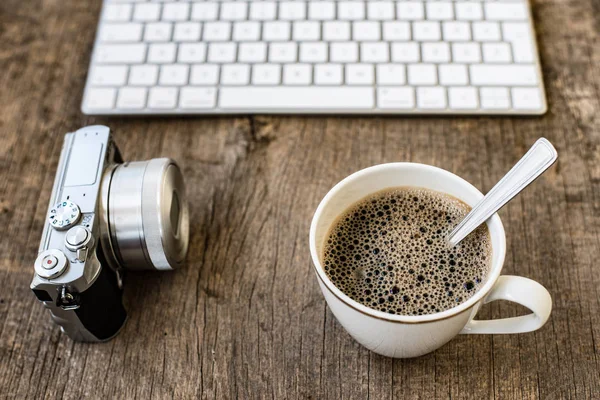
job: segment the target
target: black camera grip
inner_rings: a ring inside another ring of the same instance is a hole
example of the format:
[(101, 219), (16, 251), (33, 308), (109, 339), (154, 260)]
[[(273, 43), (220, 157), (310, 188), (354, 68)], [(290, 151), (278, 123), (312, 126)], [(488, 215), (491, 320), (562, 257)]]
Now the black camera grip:
[(84, 327), (91, 333), (101, 341), (110, 339), (117, 334), (127, 319), (127, 314), (122, 301), (122, 291), (119, 287), (116, 274), (114, 271), (109, 268), (103, 256), (102, 251), (98, 245), (97, 254), (102, 266), (100, 274), (92, 286), (80, 294), (80, 307), (74, 311)]

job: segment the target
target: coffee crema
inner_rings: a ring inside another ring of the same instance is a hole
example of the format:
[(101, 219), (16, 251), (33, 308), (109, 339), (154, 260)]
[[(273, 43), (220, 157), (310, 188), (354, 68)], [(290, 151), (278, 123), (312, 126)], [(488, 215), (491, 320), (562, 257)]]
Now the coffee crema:
[(491, 240), (487, 226), (483, 224), (452, 249), (447, 245), (446, 238), (455, 225), (467, 215), (472, 208), (453, 196), (428, 189), (413, 187), (400, 187), (382, 190), (351, 205), (334, 223), (330, 229), (322, 258), (325, 271), (332, 282), (343, 292), (354, 300), (368, 307), (392, 314), (412, 316), (430, 314), (447, 310), (464, 302), (474, 295), (485, 280), (490, 269), (492, 253)]

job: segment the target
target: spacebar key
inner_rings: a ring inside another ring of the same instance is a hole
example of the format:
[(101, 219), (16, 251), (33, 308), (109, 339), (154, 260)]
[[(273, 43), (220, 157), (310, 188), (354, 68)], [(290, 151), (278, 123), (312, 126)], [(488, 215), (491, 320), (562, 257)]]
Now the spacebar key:
[(308, 111), (324, 109), (366, 109), (375, 107), (374, 88), (352, 87), (265, 87), (244, 88), (222, 87), (220, 91), (219, 102), (220, 107), (224, 109), (287, 109), (300, 108)]

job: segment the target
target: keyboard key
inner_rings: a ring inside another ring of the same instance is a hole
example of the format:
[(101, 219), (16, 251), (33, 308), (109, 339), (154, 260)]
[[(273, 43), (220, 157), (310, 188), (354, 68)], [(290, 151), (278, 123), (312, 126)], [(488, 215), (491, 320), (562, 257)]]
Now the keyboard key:
[(362, 20), (365, 18), (365, 6), (363, 1), (338, 1), (338, 19), (343, 20), (349, 21)]
[(178, 91), (176, 88), (168, 87), (152, 87), (149, 92), (148, 104), (148, 108), (161, 109), (171, 109), (176, 107), (177, 103), (177, 97)]
[(269, 20), (274, 20), (276, 15), (276, 2), (270, 1), (252, 1), (250, 11), (250, 20), (260, 20), (264, 21)]
[(464, 2), (455, 2), (456, 18), (458, 20), (470, 20), (468, 21), (483, 20), (483, 11), (482, 6), (480, 2), (472, 1), (468, 1)]
[(443, 64), (438, 66), (439, 78), (440, 84), (445, 86), (454, 85), (467, 85), (469, 80), (467, 66), (463, 64)]
[(316, 85), (341, 85), (343, 81), (342, 65), (338, 64), (317, 64), (314, 68), (314, 81)]
[(300, 54), (299, 58), (300, 62), (316, 63), (317, 62), (327, 62), (328, 48), (327, 43), (321, 42), (317, 42), (315, 43), (300, 43)]
[(374, 82), (374, 69), (373, 65), (369, 64), (347, 64), (345, 70), (346, 83), (350, 85), (372, 85)]
[(357, 22), (352, 22), (352, 31), (353, 39), (357, 41), (376, 41), (380, 40), (380, 23), (371, 21), (361, 21)]
[(117, 43), (122, 42), (136, 42), (141, 40), (142, 36), (142, 24), (133, 22), (128, 23), (107, 23), (103, 24), (99, 35), (102, 42), (113, 42)]
[(218, 3), (214, 2), (197, 2), (192, 5), (191, 19), (197, 21), (213, 21), (217, 19), (218, 13)]
[(201, 88), (191, 87), (186, 87), (181, 89), (180, 93), (179, 104), (180, 108), (185, 109), (199, 109), (214, 108), (216, 105), (216, 96), (217, 90), (214, 88), (205, 87)]
[(308, 4), (308, 14), (310, 20), (330, 20), (334, 19), (335, 15), (335, 2), (331, 1), (310, 1)]
[(409, 20), (413, 21), (425, 19), (424, 18), (425, 15), (423, 3), (419, 1), (396, 2), (397, 8), (397, 18), (400, 20)]
[(306, 110), (339, 109), (366, 109), (375, 107), (374, 92), (372, 88), (359, 88), (341, 87), (334, 90), (327, 87), (292, 87), (242, 88), (226, 87), (221, 89), (219, 100), (220, 107), (227, 109), (284, 109), (295, 110), (302, 109)]
[(127, 77), (127, 72), (128, 66), (95, 66), (91, 71), (91, 75), (89, 79), (91, 84), (95, 86), (121, 86), (125, 85)]
[(408, 82), (412, 85), (435, 85), (437, 82), (437, 75), (436, 66), (432, 64), (412, 64), (408, 66)]
[(499, 3), (493, 2), (487, 2), (484, 6), (486, 19), (490, 20), (507, 21), (526, 20), (528, 15), (527, 6), (527, 2), (505, 2)]
[(449, 62), (450, 60), (450, 48), (448, 43), (442, 42), (433, 42), (429, 43), (423, 43), (421, 47), (422, 51), (422, 58), (424, 62), (440, 63)]
[(320, 23), (313, 21), (299, 21), (293, 23), (293, 39), (297, 41), (314, 41), (320, 39)]
[(418, 21), (413, 23), (413, 39), (417, 41), (437, 41), (441, 40), (441, 31), (439, 22), (429, 21)]
[(149, 42), (166, 42), (171, 39), (172, 27), (172, 23), (160, 22), (154, 23), (149, 23), (145, 25), (144, 37), (144, 41)]
[(234, 63), (236, 56), (236, 43), (226, 42), (228, 43), (210, 43), (208, 51), (208, 61), (218, 63)]
[(115, 45), (98, 45), (95, 52), (95, 61), (98, 63), (107, 63), (118, 64), (127, 63), (129, 64), (140, 63), (144, 61), (146, 53), (146, 44), (117, 44)]
[(412, 63), (420, 61), (420, 53), (419, 44), (415, 42), (408, 42), (404, 43), (401, 42), (397, 43), (392, 43), (391, 49), (392, 53), (392, 61), (395, 62), (408, 63)]
[(379, 88), (377, 97), (378, 99), (378, 107), (385, 109), (411, 109), (415, 107), (415, 101), (414, 88), (410, 87), (386, 87), (384, 88)]
[(478, 100), (477, 89), (473, 87), (452, 87), (448, 89), (449, 105), (450, 109), (462, 109), (466, 110), (471, 109), (478, 109)]
[(362, 62), (374, 62), (372, 63), (389, 62), (389, 48), (388, 43), (384, 42), (368, 42), (364, 43), (361, 43), (360, 49), (361, 59)]
[(442, 26), (443, 33), (443, 37), (445, 41), (467, 41), (471, 40), (471, 29), (468, 22), (458, 22), (454, 21), (452, 22), (444, 22)]
[(410, 23), (406, 22), (392, 21), (387, 21), (383, 23), (383, 39), (387, 41), (406, 41), (410, 40), (411, 32)]
[(156, 84), (158, 76), (158, 71), (159, 69), (157, 65), (135, 65), (131, 66), (129, 76), (129, 84), (137, 86), (153, 86)]
[(260, 38), (260, 22), (252, 21), (245, 21), (243, 22), (235, 22), (233, 26), (233, 40), (238, 41), (258, 41)]
[(201, 29), (201, 23), (195, 22), (180, 22), (175, 24), (173, 36), (173, 40), (177, 42), (195, 42), (199, 41), (200, 37)]
[(107, 4), (104, 9), (103, 18), (104, 21), (115, 22), (122, 22), (127, 21), (131, 18), (133, 6), (130, 4)]
[(310, 85), (312, 78), (312, 69), (311, 65), (307, 64), (288, 64), (284, 65), (283, 78), (283, 83), (286, 85)]
[(502, 26), (502, 31), (504, 40), (511, 42), (513, 53), (513, 58), (516, 63), (532, 63), (535, 59), (535, 53), (533, 45), (533, 41), (530, 28), (526, 23), (504, 23)]
[(257, 85), (276, 85), (280, 83), (281, 77), (281, 65), (277, 64), (257, 64), (252, 67), (252, 84)]
[(290, 22), (284, 21), (272, 21), (263, 23), (263, 27), (262, 40), (269, 41), (285, 41), (290, 40), (290, 34), (291, 26)]
[(183, 43), (179, 45), (177, 60), (181, 63), (197, 63), (204, 62), (206, 58), (206, 44), (201, 42), (202, 43)]
[(162, 20), (165, 21), (184, 21), (188, 19), (190, 6), (189, 3), (172, 3), (163, 5)]
[(280, 42), (278, 43), (271, 43), (269, 46), (269, 61), (279, 63), (292, 63), (297, 62), (298, 56), (298, 47), (297, 43), (293, 42)]
[(159, 21), (161, 10), (161, 5), (156, 3), (140, 3), (135, 5), (133, 16), (133, 20), (143, 22)]
[(380, 64), (376, 66), (377, 85), (404, 85), (406, 81), (406, 69), (405, 65), (401, 64)]
[(499, 23), (495, 22), (483, 21), (481, 22), (474, 22), (472, 26), (473, 32), (473, 36), (474, 40), (479, 41), (501, 41), (500, 27)]
[(162, 65), (160, 71), (159, 84), (167, 86), (181, 86), (187, 83), (188, 79), (189, 65)]
[(85, 107), (91, 110), (95, 110), (112, 109), (115, 101), (117, 91), (113, 88), (91, 88), (87, 90), (85, 103)]
[(230, 21), (235, 21), (246, 20), (248, 13), (248, 2), (221, 2), (220, 18), (221, 20)]
[(512, 96), (512, 103), (514, 109), (526, 110), (539, 110), (543, 107), (542, 102), (542, 97), (539, 88), (512, 88), (511, 92)]
[(231, 22), (208, 22), (204, 24), (203, 40), (208, 42), (215, 41), (225, 41), (229, 40), (231, 32)]
[(221, 85), (248, 85), (250, 78), (250, 66), (246, 64), (233, 64), (231, 65), (223, 65), (221, 71)]
[(481, 62), (481, 56), (480, 45), (477, 43), (469, 42), (464, 43), (452, 43), (452, 58), (454, 62), (463, 63), (476, 63)]
[(154, 44), (150, 45), (148, 53), (148, 57), (147, 61), (150, 63), (164, 63), (166, 64), (175, 62), (176, 49), (176, 45), (173, 43), (161, 43), (159, 44)]
[[(512, 42), (524, 40), (531, 41), (530, 29), (527, 23), (513, 22), (506, 22), (502, 24), (502, 33), (504, 40)], [(501, 40), (499, 36), (500, 36), (499, 29), (498, 30), (498, 39), (496, 40)], [(493, 23), (497, 26), (498, 26), (498, 23)]]
[(147, 90), (146, 88), (140, 88), (124, 87), (119, 90), (117, 102), (117, 108), (128, 109), (141, 109), (145, 107)]
[(301, 20), (305, 19), (306, 15), (306, 3), (303, 1), (283, 1), (279, 3), (279, 19), (284, 20), (292, 21), (297, 20)]
[(190, 85), (217, 85), (219, 81), (219, 65), (203, 64), (192, 66), (191, 70), (190, 79)]
[(449, 1), (440, 1), (432, 2), (430, 1), (426, 3), (426, 15), (428, 20), (451, 20), (454, 18), (453, 3)]
[(358, 62), (358, 43), (354, 42), (345, 42), (341, 43), (332, 43), (330, 46), (330, 58), (332, 62), (344, 62), (349, 63)]
[(426, 109), (442, 109), (446, 108), (446, 96), (445, 89), (440, 87), (418, 87), (417, 90), (417, 103), (419, 108)]
[(507, 43), (483, 43), (482, 47), (483, 59), (485, 63), (507, 63), (511, 62), (511, 46)]
[(501, 86), (524, 85), (537, 85), (537, 76), (535, 67), (531, 65), (470, 65), (470, 71), (471, 83), (475, 85), (496, 85)]
[(507, 88), (488, 88), (484, 87), (480, 88), (480, 92), (481, 108), (486, 109), (497, 110), (510, 108), (509, 92)]
[(393, 2), (389, 1), (367, 1), (367, 15), (369, 20), (390, 20), (394, 19), (394, 6)]
[[(241, 62), (255, 63), (266, 62), (267, 60), (267, 47), (266, 43), (262, 42), (255, 42), (253, 43), (242, 43), (239, 45), (238, 60)], [(273, 46), (274, 44), (270, 45)], [(294, 56), (295, 59), (295, 53)]]
[(343, 21), (328, 21), (323, 23), (323, 40), (328, 41), (346, 41), (350, 40), (351, 36), (350, 29), (350, 23)]

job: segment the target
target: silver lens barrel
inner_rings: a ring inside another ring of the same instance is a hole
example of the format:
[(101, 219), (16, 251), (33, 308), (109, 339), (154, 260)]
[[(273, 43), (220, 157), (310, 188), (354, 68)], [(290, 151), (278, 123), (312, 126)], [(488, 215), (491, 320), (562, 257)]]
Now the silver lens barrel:
[(176, 163), (170, 159), (163, 158), (115, 165), (112, 169), (107, 171), (103, 180), (101, 212), (103, 216), (102, 242), (104, 251), (113, 267), (135, 270), (171, 270), (181, 266), (187, 253), (189, 241), (189, 219), (187, 201), (182, 173)]

